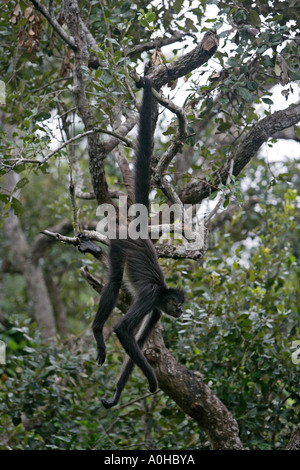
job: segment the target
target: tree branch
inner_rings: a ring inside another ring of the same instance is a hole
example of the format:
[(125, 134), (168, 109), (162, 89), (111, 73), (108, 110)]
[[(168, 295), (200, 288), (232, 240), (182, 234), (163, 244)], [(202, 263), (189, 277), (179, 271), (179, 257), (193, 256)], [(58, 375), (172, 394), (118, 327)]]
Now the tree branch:
[(300, 450), (300, 425), (299, 423), (293, 431), (291, 435), (290, 441), (286, 447), (286, 450)]
[[(252, 128), (246, 135), (242, 141), (236, 147), (229, 158), (233, 160), (233, 175), (238, 176), (243, 169), (256, 154), (260, 147), (265, 142), (277, 132), (294, 125), (300, 121), (300, 101), (283, 110), (277, 111), (261, 120), (256, 124)], [(215, 171), (212, 175), (212, 182), (200, 181), (194, 181), (187, 185), (179, 194), (181, 201), (185, 204), (197, 204), (210, 195), (211, 187), (217, 188), (220, 183), (226, 184), (229, 169), (227, 161), (221, 168)]]
[(238, 426), (231, 414), (225, 406), (204, 382), (202, 376), (199, 372), (190, 370), (178, 363), (165, 346), (162, 336), (162, 328), (160, 323), (154, 330), (144, 350), (145, 355), (155, 371), (158, 379), (160, 388), (170, 397), (174, 400), (183, 411), (194, 419), (202, 430), (207, 433), (213, 450), (242, 450), (243, 446), (239, 438), (239, 431)]
[(171, 63), (161, 65), (158, 67), (153, 68), (149, 74), (149, 77), (152, 81), (153, 85), (156, 89), (160, 89), (164, 85), (171, 81), (174, 81), (198, 68), (209, 60), (213, 55), (217, 49), (218, 45), (218, 36), (212, 31), (207, 31), (199, 45), (191, 51)]
[[(225, 190), (224, 190), (221, 195), (216, 205), (207, 217), (205, 221), (205, 225), (208, 226), (209, 222), (214, 218), (222, 204), (225, 198)], [(230, 183), (233, 171), (233, 159), (229, 159), (231, 160), (228, 160), (228, 164), (229, 168), (228, 173), (226, 180), (226, 187), (228, 187)]]
[(69, 37), (53, 15), (47, 10), (45, 6), (38, 1), (36, 0), (31, 0), (31, 2), (35, 7), (38, 11), (40, 11), (45, 18), (46, 18), (49, 23), (63, 40), (67, 44), (68, 44), (71, 49), (75, 51), (76, 49), (76, 45), (73, 39)]
[(176, 115), (178, 119), (178, 130), (176, 136), (174, 140), (166, 152), (162, 156), (159, 161), (154, 171), (154, 177), (155, 181), (160, 178), (163, 172), (165, 172), (168, 166), (180, 150), (184, 144), (187, 137), (187, 123), (186, 114), (184, 108), (177, 106), (161, 94), (153, 90), (153, 94), (157, 101)]
[[(64, 11), (67, 24), (70, 32), (74, 38), (77, 48), (76, 48), (74, 64), (74, 82), (73, 93), (77, 109), (87, 131), (92, 130), (96, 119), (92, 112), (91, 107), (86, 95), (86, 89), (82, 66), (87, 63), (89, 56), (89, 45), (86, 34), (87, 30), (82, 21), (80, 17), (80, 13), (77, 1), (71, 0), (64, 0)], [(104, 161), (107, 154), (107, 150), (104, 143), (100, 139), (98, 133), (90, 133), (88, 137), (89, 166), (93, 188), (98, 204), (107, 202), (113, 204), (108, 189), (104, 166)]]
[(137, 45), (126, 54), (126, 56), (130, 56), (155, 49), (156, 48), (160, 48), (174, 43), (186, 38), (187, 34), (185, 33), (181, 33), (177, 31), (175, 31), (171, 37), (167, 38), (157, 38), (153, 41), (151, 41)]
[[(69, 244), (76, 246), (80, 246), (80, 241), (78, 237), (71, 237), (63, 235), (57, 232), (53, 232), (49, 230), (42, 230), (41, 233), (64, 243)], [(107, 245), (109, 243), (106, 236), (100, 234), (99, 232), (91, 230), (84, 230), (83, 232), (89, 239), (97, 241)]]

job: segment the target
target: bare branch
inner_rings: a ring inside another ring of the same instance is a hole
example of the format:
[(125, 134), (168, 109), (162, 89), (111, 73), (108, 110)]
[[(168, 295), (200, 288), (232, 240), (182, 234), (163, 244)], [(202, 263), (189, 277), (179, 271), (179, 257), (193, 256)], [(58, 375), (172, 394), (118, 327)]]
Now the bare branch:
[(180, 41), (184, 39), (188, 36), (190, 36), (190, 34), (182, 33), (175, 31), (171, 37), (167, 38), (159, 38), (161, 39), (156, 38), (155, 40), (140, 44), (136, 46), (128, 52), (127, 56), (131, 56), (139, 53), (152, 50), (156, 48), (160, 48), (174, 43)]
[(76, 246), (80, 245), (79, 244), (79, 241), (77, 237), (72, 237), (61, 235), (61, 234), (57, 232), (53, 232), (48, 230), (44, 230), (39, 233), (41, 233), (50, 237), (55, 238), (55, 239), (64, 243), (69, 244)]
[[(41, 233), (64, 243), (69, 244), (76, 246), (79, 246), (80, 244), (78, 237), (73, 237), (65, 236), (57, 232), (53, 232), (48, 230), (42, 230)], [(90, 230), (84, 230), (83, 233), (90, 239), (98, 241), (105, 244), (109, 244), (108, 243), (107, 237), (103, 235), (96, 231)]]
[(57, 149), (53, 151), (41, 161), (36, 163), (40, 164), (41, 165), (45, 163), (54, 155), (60, 151), (67, 146), (76, 141), (93, 134), (98, 133), (102, 133), (110, 135), (121, 141), (123, 141), (128, 147), (132, 147), (133, 145), (129, 140), (121, 135), (120, 135), (115, 132), (100, 128), (94, 128), (92, 129), (84, 132), (73, 137), (69, 139), (58, 147)]
[(166, 98), (160, 93), (153, 90), (153, 93), (158, 102), (174, 113), (175, 113), (178, 119), (178, 130), (174, 140), (167, 150), (162, 156), (159, 161), (154, 171), (154, 180), (158, 179), (163, 172), (165, 172), (168, 166), (171, 162), (174, 157), (175, 157), (182, 147), (187, 137), (187, 122), (185, 110), (176, 105)]
[[(21, 165), (25, 164), (33, 164), (39, 167), (48, 162), (54, 155), (62, 150), (69, 145), (85, 137), (98, 133), (103, 133), (114, 137), (113, 143), (112, 145), (112, 141), (107, 142), (108, 151), (110, 151), (114, 144), (117, 145), (119, 141), (123, 141), (127, 147), (134, 147), (131, 141), (122, 135), (115, 132), (100, 128), (93, 128), (93, 129), (86, 131), (71, 138), (64, 142), (57, 148), (51, 152), (45, 157), (41, 160), (27, 159), (21, 157), (12, 159), (6, 159), (5, 163), (1, 162), (0, 169), (5, 168), (14, 169)], [(126, 136), (124, 127), (120, 126), (121, 132)], [(12, 164), (7, 165), (8, 161)]]
[[(206, 216), (205, 225), (207, 226), (217, 213), (223, 202), (225, 198), (226, 192), (226, 190), (224, 190), (221, 195), (217, 204), (216, 205), (207, 217)], [(226, 181), (226, 186), (229, 186), (231, 180), (233, 169), (233, 159), (230, 159), (228, 162), (229, 169)]]
[(125, 136), (131, 131), (136, 124), (137, 122), (137, 114), (133, 112), (130, 112), (126, 117), (126, 119), (118, 128), (115, 133), (111, 132), (110, 134), (112, 137), (105, 142), (105, 146), (107, 153), (111, 152), (119, 143), (119, 141), (123, 141), (128, 147), (133, 148), (134, 146), (128, 139), (123, 136)]
[(82, 276), (90, 285), (94, 290), (100, 294), (101, 294), (102, 288), (103, 288), (103, 284), (99, 281), (99, 279), (92, 275), (89, 271), (87, 266), (84, 266), (80, 268), (80, 272)]

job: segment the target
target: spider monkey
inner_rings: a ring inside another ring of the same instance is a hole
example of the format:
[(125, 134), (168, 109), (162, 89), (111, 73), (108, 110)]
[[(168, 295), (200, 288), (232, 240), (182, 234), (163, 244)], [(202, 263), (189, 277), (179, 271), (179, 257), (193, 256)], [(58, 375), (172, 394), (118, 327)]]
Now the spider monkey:
[[(140, 368), (148, 380), (149, 384), (149, 391), (154, 392), (158, 386), (156, 376), (152, 368), (142, 353), (142, 347), (163, 312), (177, 318), (182, 314), (182, 306), (185, 296), (183, 291), (177, 288), (168, 288), (163, 273), (158, 261), (157, 255), (151, 240), (139, 238), (134, 240), (127, 236), (127, 239), (114, 239), (110, 241), (108, 280), (102, 291), (101, 297), (95, 318), (92, 325), (93, 332), (97, 345), (97, 361), (100, 366), (104, 363), (106, 356), (106, 349), (103, 336), (103, 326), (114, 308), (123, 279), (123, 275), (129, 283), (134, 294), (133, 303), (125, 315), (114, 327), (114, 331), (129, 357), (125, 362), (119, 378), (116, 385), (113, 398), (109, 401), (102, 399), (102, 403), (106, 409), (117, 404), (135, 364)], [(149, 211), (150, 173), (150, 164), (152, 149), (152, 83), (148, 77), (142, 77), (136, 86), (144, 89), (142, 102), (140, 110), (140, 120), (136, 155), (134, 193), (135, 203), (144, 205)], [(134, 335), (137, 329), (142, 325), (136, 339)]]

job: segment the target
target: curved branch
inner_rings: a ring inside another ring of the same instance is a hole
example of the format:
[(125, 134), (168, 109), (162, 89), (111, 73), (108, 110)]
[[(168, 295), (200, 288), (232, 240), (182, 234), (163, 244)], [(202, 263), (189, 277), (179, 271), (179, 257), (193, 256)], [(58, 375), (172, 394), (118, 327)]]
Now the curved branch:
[(198, 68), (209, 60), (213, 55), (217, 49), (218, 45), (218, 36), (212, 31), (207, 31), (199, 45), (191, 51), (171, 63), (161, 65), (155, 68), (149, 73), (149, 77), (152, 81), (153, 85), (156, 89), (159, 89), (168, 82), (173, 81), (189, 73)]
[(41, 161), (37, 162), (39, 166), (47, 162), (53, 155), (72, 143), (85, 137), (87, 137), (93, 134), (98, 133), (103, 133), (112, 136), (116, 139), (120, 141), (122, 141), (129, 147), (133, 147), (133, 145), (127, 138), (112, 131), (111, 131), (97, 127), (90, 130), (86, 131), (71, 138), (64, 142), (60, 147), (53, 151)]
[[(233, 175), (238, 176), (243, 169), (256, 154), (262, 145), (265, 142), (276, 133), (281, 131), (296, 124), (300, 121), (300, 101), (283, 110), (277, 111), (261, 120), (256, 124), (251, 129), (240, 143), (233, 151), (229, 159), (233, 159)], [(193, 204), (198, 203), (210, 195), (212, 185), (215, 189), (221, 183), (226, 184), (226, 180), (228, 176), (229, 168), (227, 161), (220, 169), (216, 170), (212, 175), (212, 182), (200, 181), (192, 182), (185, 187), (179, 195), (183, 203), (188, 204)]]
[(187, 137), (187, 121), (186, 114), (184, 109), (176, 105), (155, 90), (153, 90), (153, 94), (157, 101), (168, 109), (176, 115), (178, 119), (178, 130), (176, 136), (174, 140), (166, 152), (162, 156), (159, 161), (154, 171), (154, 179), (157, 180), (161, 178), (163, 172), (165, 172), (168, 166), (172, 160), (177, 154), (182, 147)]
[(57, 21), (50, 13), (43, 4), (36, 0), (31, 0), (31, 2), (35, 7), (38, 11), (40, 11), (45, 18), (46, 18), (49, 23), (63, 40), (68, 44), (71, 49), (75, 51), (76, 49), (76, 45), (73, 39), (69, 37), (61, 26)]
[(300, 425), (299, 423), (293, 431), (289, 442), (286, 448), (286, 450), (300, 450)]
[(236, 422), (229, 411), (208, 386), (204, 382), (201, 374), (197, 371), (190, 370), (178, 363), (165, 346), (162, 336), (162, 328), (160, 324), (154, 330), (144, 350), (145, 355), (155, 371), (158, 379), (160, 388), (179, 405), (182, 410), (196, 421), (201, 429), (206, 432), (211, 443), (212, 449), (217, 450), (242, 450), (243, 447), (239, 437), (239, 430)]

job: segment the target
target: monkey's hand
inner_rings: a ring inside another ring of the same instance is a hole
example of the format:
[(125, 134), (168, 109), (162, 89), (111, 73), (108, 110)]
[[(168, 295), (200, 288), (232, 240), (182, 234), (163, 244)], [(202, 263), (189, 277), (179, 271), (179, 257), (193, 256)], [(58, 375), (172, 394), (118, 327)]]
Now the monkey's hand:
[(98, 352), (96, 360), (99, 365), (101, 366), (105, 362), (106, 356), (106, 349), (104, 343), (103, 345), (99, 345), (98, 343)]
[(95, 258), (100, 259), (102, 255), (102, 250), (96, 245), (86, 236), (82, 233), (77, 233), (77, 237), (79, 241), (78, 250), (83, 253), (91, 253)]
[(101, 328), (98, 328), (93, 326), (93, 331), (97, 346), (97, 355), (96, 359), (97, 363), (101, 366), (105, 361), (106, 355), (106, 348)]

